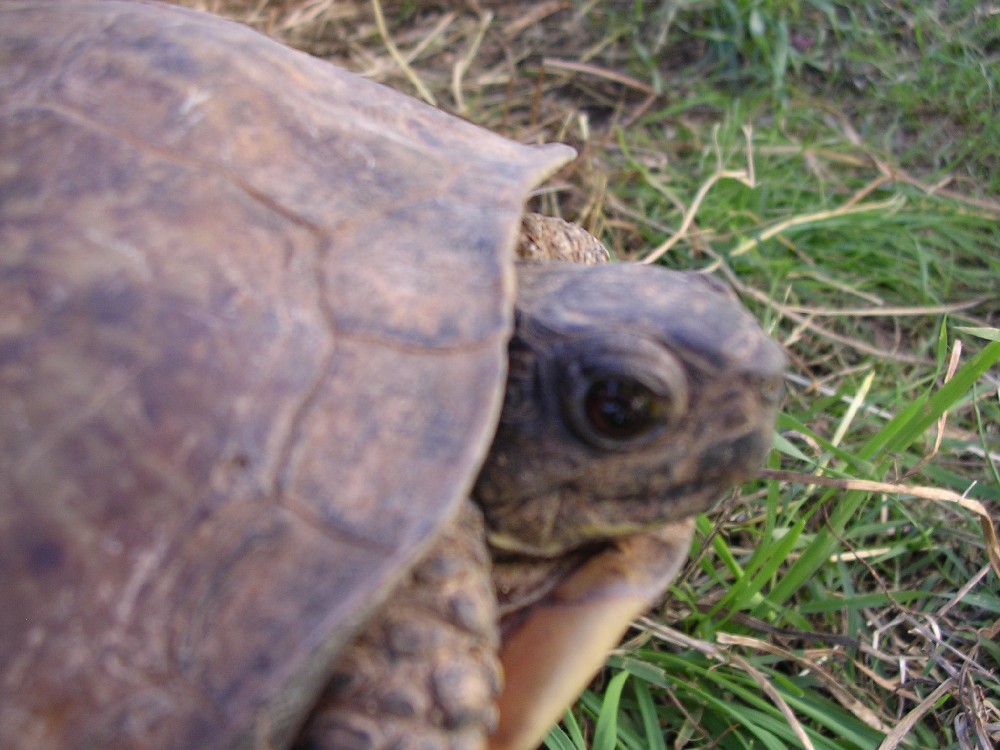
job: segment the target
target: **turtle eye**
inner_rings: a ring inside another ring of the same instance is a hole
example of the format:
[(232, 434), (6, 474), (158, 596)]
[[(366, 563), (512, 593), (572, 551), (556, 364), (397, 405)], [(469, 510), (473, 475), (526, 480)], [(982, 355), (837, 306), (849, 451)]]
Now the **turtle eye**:
[(664, 432), (669, 425), (676, 424), (687, 411), (689, 389), (682, 361), (662, 344), (637, 336), (613, 334), (569, 341), (559, 353), (555, 372), (555, 392), (559, 394), (565, 424), (582, 440), (598, 449), (616, 451), (636, 448)]
[(589, 372), (576, 370), (571, 377), (572, 385), (564, 393), (565, 413), (574, 432), (593, 446), (607, 450), (625, 450), (633, 447), (659, 432), (675, 415), (678, 404), (673, 397), (673, 391), (663, 383), (648, 384), (630, 374), (601, 369)]
[(663, 413), (662, 404), (649, 388), (633, 379), (617, 376), (606, 376), (594, 380), (586, 390), (583, 396), (582, 410), (591, 428), (604, 437), (616, 441), (627, 441), (643, 435), (658, 423)]

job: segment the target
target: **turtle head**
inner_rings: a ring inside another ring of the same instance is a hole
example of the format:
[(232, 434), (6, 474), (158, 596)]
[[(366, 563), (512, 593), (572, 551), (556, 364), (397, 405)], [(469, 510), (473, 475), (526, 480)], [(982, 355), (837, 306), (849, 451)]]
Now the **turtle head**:
[(626, 264), (587, 266), (565, 263), (519, 265), (515, 331), (510, 344), (508, 385), (498, 432), (474, 492), (486, 518), (490, 544), (499, 551), (550, 558), (589, 543), (632, 535), (707, 510), (726, 488), (754, 474), (770, 447), (786, 357), (726, 287), (705, 274)]
[(473, 493), (483, 510), (494, 558), (494, 582), (500, 604), (505, 686), (499, 698), (499, 725), (490, 739), (489, 750), (521, 750), (535, 746), (591, 677), (634, 619), (661, 595), (686, 558), (693, 532), (692, 515), (708, 509), (729, 486), (751, 476), (763, 461), (770, 446), (786, 358), (727, 288), (705, 275), (627, 264), (584, 266), (564, 262), (519, 266), (514, 332), (509, 348), (508, 384), (498, 431)]

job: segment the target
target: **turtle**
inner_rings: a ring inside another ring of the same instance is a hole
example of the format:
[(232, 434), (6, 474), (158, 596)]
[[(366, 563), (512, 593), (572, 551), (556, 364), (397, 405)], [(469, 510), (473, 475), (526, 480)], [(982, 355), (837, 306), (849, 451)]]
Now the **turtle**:
[(578, 227), (524, 215), (531, 189), (574, 156), (569, 146), (517, 143), (220, 18), (144, 0), (10, 0), (0, 7), (0, 640), (0, 745), (6, 748), (531, 748), (580, 691), (636, 616), (660, 597), (688, 553), (695, 515), (759, 467), (770, 447), (785, 360), (782, 352), (728, 288), (704, 274), (626, 263), (595, 263), (606, 251)]

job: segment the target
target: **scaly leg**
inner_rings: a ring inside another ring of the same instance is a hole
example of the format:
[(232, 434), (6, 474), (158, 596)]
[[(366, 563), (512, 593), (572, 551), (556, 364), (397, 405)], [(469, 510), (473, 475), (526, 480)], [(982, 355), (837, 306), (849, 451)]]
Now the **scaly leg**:
[(327, 689), (299, 738), (296, 750), (481, 750), (496, 722), (495, 702), (500, 688), (498, 617), (481, 513), (468, 501), (426, 555), (396, 588), (346, 651), (340, 655)]

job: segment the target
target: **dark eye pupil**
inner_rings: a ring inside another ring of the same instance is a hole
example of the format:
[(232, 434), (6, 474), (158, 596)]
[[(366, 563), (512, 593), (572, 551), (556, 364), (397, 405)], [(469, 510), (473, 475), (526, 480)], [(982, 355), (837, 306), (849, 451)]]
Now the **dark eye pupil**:
[(615, 439), (626, 439), (638, 436), (651, 428), (657, 421), (660, 415), (660, 404), (649, 389), (634, 380), (612, 377), (594, 381), (587, 390), (585, 395), (584, 410), (593, 428), (608, 437)]

